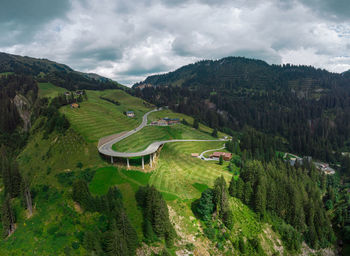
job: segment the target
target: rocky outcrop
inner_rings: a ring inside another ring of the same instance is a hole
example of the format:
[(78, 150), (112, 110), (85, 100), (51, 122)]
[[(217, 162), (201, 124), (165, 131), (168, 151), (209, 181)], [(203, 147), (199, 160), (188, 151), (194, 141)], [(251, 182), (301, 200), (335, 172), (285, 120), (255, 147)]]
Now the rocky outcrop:
[(18, 112), (23, 122), (23, 127), (24, 131), (29, 131), (29, 130), (31, 127), (31, 105), (30, 103), (24, 96), (17, 94), (14, 99), (13, 101), (16, 106)]

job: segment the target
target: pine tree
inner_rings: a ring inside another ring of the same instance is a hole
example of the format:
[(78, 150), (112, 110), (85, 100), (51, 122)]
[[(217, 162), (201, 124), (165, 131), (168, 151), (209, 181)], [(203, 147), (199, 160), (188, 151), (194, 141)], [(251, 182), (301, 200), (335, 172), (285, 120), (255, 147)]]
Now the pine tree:
[(92, 255), (102, 255), (103, 253), (101, 246), (100, 239), (100, 237), (98, 231), (88, 231), (86, 232), (85, 232), (83, 240), (83, 245), (86, 250), (92, 252)]
[(220, 155), (219, 160), (219, 164), (222, 165), (223, 165), (223, 157), (224, 156)]
[(130, 255), (128, 249), (127, 244), (125, 240), (120, 233), (118, 229), (114, 229), (116, 230), (108, 231), (105, 238), (106, 247), (105, 252), (106, 250), (107, 255), (114, 256), (123, 256)]
[(236, 181), (234, 176), (232, 176), (229, 186), (229, 193), (231, 197), (237, 197), (237, 181)]
[(143, 227), (143, 231), (144, 237), (147, 243), (151, 243), (158, 240), (157, 236), (156, 235), (153, 230), (152, 225), (149, 219), (144, 219)]
[(202, 192), (201, 197), (198, 202), (198, 204), (196, 210), (197, 213), (201, 219), (207, 221), (208, 219), (209, 221), (214, 210), (213, 195), (213, 193), (211, 189), (206, 189), (206, 190)]
[(266, 210), (266, 183), (264, 178), (260, 178), (260, 179), (257, 186), (254, 201), (254, 207), (255, 211), (260, 213), (260, 214), (264, 215)]
[(199, 120), (196, 118), (195, 117), (193, 124), (193, 128), (198, 129), (199, 127)]
[(134, 255), (137, 247), (138, 247), (138, 239), (137, 234), (135, 230), (132, 226), (125, 212), (121, 210), (121, 213), (117, 215), (116, 224), (118, 229), (125, 240), (127, 245), (128, 249), (130, 255)]
[(139, 191), (135, 194), (138, 201), (144, 198), (144, 202), (141, 202), (138, 204), (143, 206), (144, 222), (144, 235), (150, 239), (153, 237), (153, 232), (159, 237), (164, 237), (167, 243), (167, 247), (172, 246), (173, 241), (176, 235), (176, 233), (169, 219), (169, 214), (166, 202), (159, 191), (158, 191), (152, 186), (147, 185), (146, 187), (141, 187)]
[(77, 180), (77, 181), (73, 183), (73, 191), (72, 196), (74, 201), (78, 202), (85, 210), (90, 211), (95, 211), (96, 209), (94, 202), (94, 198), (92, 196), (90, 192), (86, 181), (82, 180)]
[(212, 134), (213, 137), (218, 138), (218, 132), (217, 128), (214, 128)]
[(251, 182), (248, 182), (244, 184), (244, 198), (243, 200), (246, 205), (251, 206), (251, 202), (253, 193), (253, 190)]
[(236, 197), (239, 199), (243, 200), (244, 188), (244, 181), (239, 177), (237, 180), (236, 189), (237, 187), (236, 192)]
[(6, 237), (10, 235), (14, 232), (15, 228), (15, 223), (16, 219), (13, 211), (11, 205), (10, 198), (11, 197), (7, 196), (3, 203), (2, 208), (1, 221), (2, 219), (3, 233), (4, 237)]

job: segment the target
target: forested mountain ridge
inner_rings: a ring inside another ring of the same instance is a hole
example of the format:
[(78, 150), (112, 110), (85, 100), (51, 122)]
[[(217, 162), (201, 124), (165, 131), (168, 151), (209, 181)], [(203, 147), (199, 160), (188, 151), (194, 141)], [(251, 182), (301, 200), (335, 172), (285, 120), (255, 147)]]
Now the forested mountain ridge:
[(281, 65), (270, 65), (263, 61), (236, 57), (228, 57), (216, 61), (206, 60), (185, 66), (175, 71), (166, 74), (150, 76), (144, 81), (134, 85), (135, 94), (155, 104), (162, 105), (168, 105), (173, 110), (195, 116), (212, 127), (216, 127), (226, 131), (235, 130), (243, 130), (247, 125), (260, 131), (282, 138), (283, 145), (277, 145), (281, 149), (312, 156), (329, 161), (334, 160), (333, 151), (346, 151), (350, 144), (348, 140), (350, 133), (350, 77), (348, 73), (338, 74), (308, 66)]
[(0, 73), (12, 73), (26, 75), (30, 75), (36, 78), (37, 81), (42, 82), (49, 82), (57, 86), (65, 88), (69, 90), (91, 89), (95, 90), (104, 89), (122, 88), (123, 86), (113, 80), (91, 73), (85, 73), (76, 71), (70, 68), (69, 66), (45, 59), (40, 59), (9, 54), (0, 52)]

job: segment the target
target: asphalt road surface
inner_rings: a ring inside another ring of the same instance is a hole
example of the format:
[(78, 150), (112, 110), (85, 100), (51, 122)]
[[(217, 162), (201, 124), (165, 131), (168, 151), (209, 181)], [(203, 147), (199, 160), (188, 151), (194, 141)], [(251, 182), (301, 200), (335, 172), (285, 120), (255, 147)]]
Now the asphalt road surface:
[(166, 143), (177, 142), (198, 142), (221, 141), (225, 141), (224, 139), (210, 140), (200, 140), (192, 139), (194, 140), (189, 139), (185, 140), (177, 139), (171, 140), (157, 141), (150, 144), (145, 150), (137, 152), (118, 152), (113, 150), (112, 147), (114, 144), (128, 137), (137, 132), (143, 128), (147, 125), (147, 118), (150, 113), (158, 111), (163, 109), (159, 108), (161, 109), (155, 109), (146, 113), (143, 117), (142, 123), (136, 128), (124, 134), (105, 143), (101, 145), (98, 149), (100, 153), (107, 156), (124, 158), (144, 156), (149, 155), (156, 152), (160, 146)]

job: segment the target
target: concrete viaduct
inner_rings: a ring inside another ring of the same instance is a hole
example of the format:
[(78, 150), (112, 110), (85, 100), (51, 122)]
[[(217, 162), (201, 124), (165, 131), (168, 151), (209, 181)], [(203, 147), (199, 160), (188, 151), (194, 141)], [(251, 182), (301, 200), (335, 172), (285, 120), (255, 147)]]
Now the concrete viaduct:
[(225, 141), (224, 139), (214, 140), (199, 140), (193, 139), (183, 140), (179, 139), (159, 141), (154, 142), (149, 145), (145, 150), (137, 152), (119, 152), (112, 149), (112, 146), (116, 143), (126, 138), (139, 131), (147, 125), (147, 118), (150, 113), (157, 111), (162, 110), (161, 108), (159, 109), (155, 109), (146, 113), (143, 117), (142, 122), (138, 127), (130, 131), (110, 136), (106, 137), (100, 139), (98, 147), (98, 151), (103, 155), (110, 157), (112, 163), (114, 162), (113, 158), (125, 158), (128, 170), (130, 167), (129, 158), (134, 157), (142, 157), (142, 169), (146, 168), (145, 167), (144, 157), (150, 155), (150, 161), (149, 163), (151, 168), (155, 160), (155, 156), (160, 147), (166, 143), (177, 142), (198, 142), (221, 141)]

